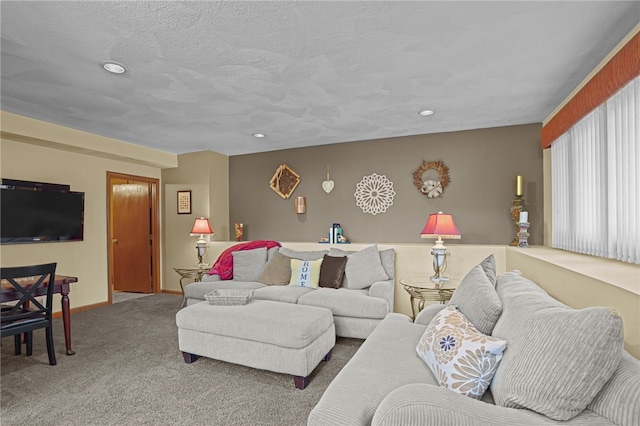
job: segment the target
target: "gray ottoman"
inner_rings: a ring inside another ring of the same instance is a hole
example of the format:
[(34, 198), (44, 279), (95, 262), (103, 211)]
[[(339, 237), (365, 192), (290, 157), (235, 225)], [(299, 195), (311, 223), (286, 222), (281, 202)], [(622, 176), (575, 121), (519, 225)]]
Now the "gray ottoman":
[(335, 328), (331, 311), (324, 308), (262, 300), (251, 300), (248, 304), (240, 306), (220, 306), (202, 302), (185, 307), (176, 314), (176, 323), (178, 327), (179, 349), (183, 352), (184, 362), (191, 363), (201, 356), (255, 368), (293, 375), (295, 386), (299, 389), (304, 389), (308, 383), (310, 373), (323, 360), (328, 361), (335, 343)]

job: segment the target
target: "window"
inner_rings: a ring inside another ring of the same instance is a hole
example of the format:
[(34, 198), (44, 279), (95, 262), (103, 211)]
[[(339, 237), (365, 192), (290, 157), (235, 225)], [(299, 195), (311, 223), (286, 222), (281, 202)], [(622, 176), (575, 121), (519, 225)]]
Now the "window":
[(557, 139), (551, 146), (553, 223), (552, 228), (552, 247), (639, 264), (640, 260), (640, 77), (637, 77)]

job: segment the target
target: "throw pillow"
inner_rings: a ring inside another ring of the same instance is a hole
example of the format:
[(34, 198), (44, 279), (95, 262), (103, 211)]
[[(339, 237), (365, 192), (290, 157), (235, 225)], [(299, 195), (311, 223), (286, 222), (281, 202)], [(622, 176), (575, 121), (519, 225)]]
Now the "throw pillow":
[(289, 283), (291, 276), (291, 269), (290, 258), (279, 253), (275, 253), (267, 263), (258, 278), (258, 282), (269, 285), (286, 285)]
[(322, 263), (322, 259), (312, 261), (308, 260), (290, 259), (291, 271), (291, 277), (288, 285), (292, 286), (318, 288), (319, 284), (320, 269)]
[(370, 287), (374, 282), (390, 280), (383, 267), (377, 245), (372, 245), (366, 247), (359, 251), (348, 255), (345, 271), (346, 281), (344, 285), (349, 289), (364, 289)]
[(450, 300), (450, 304), (456, 305), (461, 312), (470, 320), (481, 333), (487, 334), (491, 333), (502, 311), (502, 304), (498, 296), (494, 287), (480, 265), (477, 265), (464, 277), (461, 283), (454, 292)]
[(614, 374), (623, 353), (622, 320), (614, 311), (605, 307), (593, 307), (577, 310), (566, 306), (554, 299), (534, 283), (514, 272), (509, 272), (498, 277), (496, 290), (503, 303), (503, 312), (493, 331), (493, 336), (509, 340), (509, 347), (491, 385), (491, 389), (496, 405), (514, 408), (525, 408), (545, 415), (555, 420), (566, 421), (581, 413), (596, 396)]
[(345, 270), (347, 259), (346, 257), (335, 257), (327, 255), (324, 255), (320, 271), (319, 282), (319, 286), (338, 289), (341, 285)]
[(267, 261), (267, 247), (257, 248), (257, 249), (238, 251), (232, 253), (233, 259), (233, 281), (256, 282)]
[(495, 287), (496, 285), (496, 279), (497, 279), (495, 258), (493, 254), (491, 254), (480, 263), (480, 265), (491, 283)]
[(431, 370), (440, 386), (460, 394), (476, 399), (480, 399), (488, 387), (498, 367), (507, 343), (506, 341), (482, 334), (473, 325), (466, 317), (453, 306), (447, 306), (436, 314), (423, 334), (416, 348), (418, 354)]

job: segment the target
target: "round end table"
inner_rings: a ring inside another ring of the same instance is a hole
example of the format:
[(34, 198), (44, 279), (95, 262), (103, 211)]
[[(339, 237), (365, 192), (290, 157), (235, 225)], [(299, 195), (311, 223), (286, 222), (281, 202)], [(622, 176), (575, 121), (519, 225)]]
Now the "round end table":
[[(427, 277), (413, 277), (409, 278), (404, 278), (399, 280), (400, 283), (409, 294), (413, 317), (415, 319), (417, 314), (424, 308), (425, 302), (430, 301), (444, 303), (450, 300), (455, 288), (449, 287), (452, 281), (457, 283), (457, 280), (451, 280), (446, 283), (434, 283)], [(416, 312), (415, 300), (418, 299), (418, 308)]]

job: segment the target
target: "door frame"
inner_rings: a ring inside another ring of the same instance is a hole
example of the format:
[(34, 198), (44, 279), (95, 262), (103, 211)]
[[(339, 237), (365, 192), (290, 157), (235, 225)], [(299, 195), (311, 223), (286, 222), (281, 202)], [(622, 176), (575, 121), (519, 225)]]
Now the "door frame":
[(152, 241), (151, 246), (152, 262), (153, 262), (151, 270), (152, 277), (152, 294), (160, 293), (160, 243), (159, 194), (159, 179), (107, 171), (107, 244), (108, 266), (108, 304), (113, 304), (112, 296), (114, 285), (114, 269), (112, 252), (111, 231), (111, 223), (112, 183), (113, 179), (124, 179), (148, 183), (150, 187), (151, 217), (151, 235)]

